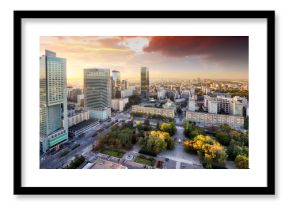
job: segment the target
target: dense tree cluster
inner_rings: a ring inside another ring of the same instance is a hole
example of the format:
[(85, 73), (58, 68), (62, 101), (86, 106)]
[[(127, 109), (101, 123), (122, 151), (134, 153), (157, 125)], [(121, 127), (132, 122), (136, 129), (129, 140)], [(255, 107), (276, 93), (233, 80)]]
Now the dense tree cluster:
[(174, 120), (174, 118), (168, 117), (161, 115), (153, 114), (155, 115), (150, 114), (146, 114), (139, 112), (131, 112), (130, 115), (134, 117), (139, 117), (143, 116), (147, 118), (151, 118), (158, 119), (168, 122), (173, 122)]
[(79, 156), (75, 156), (75, 157), (70, 163), (70, 164), (62, 168), (65, 169), (77, 169), (85, 160), (85, 158), (81, 155)]
[(129, 123), (125, 123), (121, 126), (113, 126), (110, 132), (105, 135), (100, 137), (96, 142), (93, 147), (93, 150), (97, 151), (103, 149), (104, 147), (108, 147), (120, 149), (131, 149), (134, 143), (135, 144), (138, 140), (138, 135), (133, 127), (133, 123), (131, 122), (127, 122)]
[[(215, 133), (215, 136), (217, 140), (218, 141), (227, 148), (228, 159), (236, 162), (237, 155), (238, 157), (239, 155), (248, 160), (248, 133), (246, 132), (241, 132), (231, 128), (229, 125), (225, 124), (219, 127)], [(236, 163), (237, 167), (242, 168), (242, 166), (238, 166), (238, 164)]]
[(192, 122), (185, 120), (183, 123), (184, 130), (184, 134), (186, 137), (191, 139), (199, 135), (205, 135), (206, 133), (204, 129), (200, 127), (196, 126), (194, 122)]
[(161, 139), (166, 142), (166, 148), (171, 150), (174, 149), (174, 140), (171, 136), (170, 138), (170, 134), (168, 132), (158, 131), (152, 131), (150, 132), (149, 133), (149, 137), (157, 137)]
[(242, 90), (235, 88), (228, 88), (224, 89), (218, 89), (214, 91), (217, 92), (218, 92), (227, 94), (231, 96), (231, 97), (238, 96), (244, 97), (248, 98), (248, 92), (249, 94), (248, 90)]
[(142, 151), (145, 151), (149, 153), (158, 154), (162, 151), (166, 150), (166, 146), (167, 146), (166, 142), (162, 139), (158, 137), (153, 137), (147, 136), (149, 137), (146, 137), (141, 140), (140, 141), (140, 145), (142, 149)]
[[(171, 150), (174, 149), (174, 140), (171, 136), (175, 134), (176, 132), (176, 128), (174, 123), (163, 123), (159, 124), (159, 122), (154, 130), (151, 127), (149, 132), (148, 130), (144, 136), (146, 137), (140, 139), (141, 152), (146, 153), (151, 153), (154, 155), (156, 155), (163, 151), (167, 149)], [(144, 131), (144, 124), (146, 125), (145, 121), (142, 126), (142, 124), (141, 123), (137, 123), (137, 128), (142, 131), (142, 127)]]
[(184, 142), (184, 147), (187, 151), (195, 153), (197, 153), (204, 167), (207, 168), (225, 167), (225, 164), (227, 159), (227, 155), (225, 150), (223, 146), (213, 138), (209, 136), (202, 135), (198, 135), (191, 140), (188, 140)]
[(249, 168), (248, 161), (248, 157), (244, 155), (237, 155), (237, 157), (235, 159), (235, 163), (237, 167), (241, 169), (245, 169)]
[(177, 131), (175, 125), (175, 123), (174, 122), (171, 122), (167, 123), (162, 123), (160, 126), (160, 130), (164, 132), (167, 132), (171, 135), (169, 136), (173, 136), (176, 132)]

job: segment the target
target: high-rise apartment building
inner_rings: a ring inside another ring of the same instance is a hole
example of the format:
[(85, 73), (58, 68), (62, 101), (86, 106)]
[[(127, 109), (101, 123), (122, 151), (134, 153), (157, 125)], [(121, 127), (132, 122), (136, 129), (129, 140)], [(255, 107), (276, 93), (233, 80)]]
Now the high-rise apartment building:
[(90, 69), (84, 69), (84, 99), (85, 109), (86, 107), (88, 111), (89, 109), (90, 117), (90, 118), (101, 119), (106, 119), (111, 116), (111, 88), (110, 69), (92, 68), (88, 68)]
[(218, 101), (213, 99), (212, 98), (209, 102), (208, 100), (208, 113), (215, 114), (219, 113), (218, 112)]
[(115, 70), (113, 70), (112, 73), (112, 81), (111, 79), (112, 87), (111, 85), (112, 89), (111, 89), (112, 91), (112, 97), (113, 99), (117, 98), (121, 98), (121, 85), (120, 72)]
[(144, 99), (149, 99), (149, 69), (146, 67), (141, 67), (141, 97)]
[(66, 79), (66, 59), (62, 58), (56, 57), (56, 53), (51, 51), (46, 50), (44, 55), (40, 57), (40, 143), (41, 151), (45, 153), (46, 152), (51, 149), (57, 147), (62, 143), (68, 141), (68, 132), (67, 109), (67, 92), (66, 88), (67, 84)]

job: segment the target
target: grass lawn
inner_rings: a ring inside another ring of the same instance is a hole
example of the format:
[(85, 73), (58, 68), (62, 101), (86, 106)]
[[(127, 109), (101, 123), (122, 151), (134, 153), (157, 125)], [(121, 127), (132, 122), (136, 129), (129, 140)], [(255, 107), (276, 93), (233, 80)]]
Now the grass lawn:
[(105, 149), (100, 151), (101, 153), (109, 155), (114, 157), (121, 158), (122, 158), (125, 153), (125, 152), (119, 150)]
[(136, 157), (135, 162), (150, 166), (154, 167), (153, 166), (155, 165), (155, 161), (156, 161), (154, 158), (146, 157), (144, 155), (140, 155)]

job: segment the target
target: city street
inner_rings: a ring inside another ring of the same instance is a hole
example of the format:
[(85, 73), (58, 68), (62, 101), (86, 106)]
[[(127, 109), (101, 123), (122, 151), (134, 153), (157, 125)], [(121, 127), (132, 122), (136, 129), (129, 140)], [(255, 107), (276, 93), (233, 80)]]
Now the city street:
[(178, 162), (176, 166), (176, 168), (180, 168), (180, 163), (184, 163), (193, 165), (197, 167), (202, 168), (202, 166), (197, 155), (193, 155), (189, 153), (185, 152), (183, 145), (183, 141), (187, 139), (186, 138), (183, 133), (184, 129), (184, 128), (180, 126), (176, 126), (177, 130), (176, 134), (172, 137), (175, 139), (175, 146), (174, 150), (167, 150), (163, 152), (158, 155), (160, 157), (169, 158), (167, 159), (173, 160)]
[[(64, 148), (56, 153), (51, 155), (50, 154), (46, 155), (44, 160), (41, 160), (40, 167), (40, 168), (45, 169), (56, 169), (61, 167), (72, 160), (73, 159), (75, 155), (81, 155), (88, 151), (92, 149), (92, 145), (97, 137), (110, 131), (111, 129), (110, 122), (104, 122), (98, 126), (97, 129), (100, 128), (108, 127), (101, 132), (96, 135), (96, 129), (91, 130), (83, 135), (80, 136), (73, 139), (71, 139), (66, 143), (64, 144)], [(65, 149), (70, 150), (68, 154), (62, 157), (61, 156), (64, 150), (67, 150)], [(75, 144), (80, 144), (80, 146), (72, 150), (72, 149)]]

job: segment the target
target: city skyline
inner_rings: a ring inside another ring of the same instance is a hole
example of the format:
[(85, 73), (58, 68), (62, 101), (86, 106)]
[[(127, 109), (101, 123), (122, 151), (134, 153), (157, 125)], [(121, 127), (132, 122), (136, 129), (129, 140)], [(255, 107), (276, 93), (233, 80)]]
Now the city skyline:
[(55, 51), (67, 59), (67, 75), (68, 83), (83, 80), (83, 69), (86, 67), (104, 67), (122, 72), (121, 79), (127, 79), (133, 81), (140, 81), (139, 72), (140, 67), (146, 66), (150, 67), (150, 78), (153, 80), (163, 79), (174, 80), (186, 80), (196, 78), (227, 79), (248, 79), (248, 36), (158, 36), (144, 37), (140, 36), (136, 37), (112, 37), (108, 36), (104, 37), (84, 36), (44, 36), (40, 38), (40, 51), (42, 55), (46, 49)]

